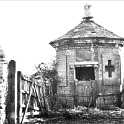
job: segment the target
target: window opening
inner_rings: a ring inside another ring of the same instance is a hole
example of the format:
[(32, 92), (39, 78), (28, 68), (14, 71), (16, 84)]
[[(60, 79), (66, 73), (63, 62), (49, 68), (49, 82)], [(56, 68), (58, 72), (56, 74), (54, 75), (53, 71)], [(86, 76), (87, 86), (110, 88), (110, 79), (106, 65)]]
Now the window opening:
[(75, 67), (76, 76), (76, 80), (77, 79), (80, 81), (86, 81), (95, 80), (94, 67)]

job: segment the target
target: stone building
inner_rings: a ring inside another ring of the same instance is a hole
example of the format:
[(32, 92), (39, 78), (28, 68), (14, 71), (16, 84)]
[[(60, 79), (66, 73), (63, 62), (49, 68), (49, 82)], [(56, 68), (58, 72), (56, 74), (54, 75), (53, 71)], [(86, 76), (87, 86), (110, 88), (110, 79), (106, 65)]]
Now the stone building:
[(55, 40), (50, 42), (50, 45), (56, 49), (56, 54), (57, 68), (58, 74), (62, 82), (58, 84), (58, 94), (60, 99), (64, 102), (71, 105), (82, 105), (89, 106), (93, 105), (110, 104), (114, 105), (118, 103), (118, 94), (120, 94), (121, 78), (121, 63), (120, 59), (119, 48), (123, 47), (124, 39), (94, 22), (93, 18), (90, 14), (90, 5), (85, 5), (84, 8), (85, 12), (85, 16), (79, 25), (69, 31), (64, 35)]

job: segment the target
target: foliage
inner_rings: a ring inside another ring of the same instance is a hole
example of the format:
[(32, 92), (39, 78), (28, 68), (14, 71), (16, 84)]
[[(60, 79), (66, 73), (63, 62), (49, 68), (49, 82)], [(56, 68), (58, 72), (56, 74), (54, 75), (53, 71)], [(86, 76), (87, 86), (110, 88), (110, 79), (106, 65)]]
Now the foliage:
[(46, 84), (44, 85), (48, 85), (51, 86), (52, 90), (51, 88), (51, 91), (54, 96), (57, 92), (57, 84), (59, 80), (58, 75), (56, 69), (56, 64), (54, 61), (53, 63), (50, 67), (44, 63), (40, 63), (37, 68), (37, 73), (41, 76), (43, 80)]
[(47, 100), (51, 109), (54, 108), (55, 108), (56, 102), (57, 87), (58, 81), (59, 83), (59, 79), (56, 68), (56, 64), (54, 60), (51, 66), (46, 65), (45, 63), (41, 63), (36, 67), (37, 71), (35, 74), (35, 76), (42, 78), (42, 82), (40, 83), (44, 83), (45, 89), (45, 95), (48, 97), (44, 99), (48, 99)]

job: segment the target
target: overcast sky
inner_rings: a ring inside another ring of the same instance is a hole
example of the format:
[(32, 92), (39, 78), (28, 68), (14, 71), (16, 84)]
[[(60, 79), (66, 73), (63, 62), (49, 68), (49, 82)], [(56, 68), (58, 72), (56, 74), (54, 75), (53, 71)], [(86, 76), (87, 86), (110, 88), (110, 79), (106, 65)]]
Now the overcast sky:
[(17, 70), (21, 70), (25, 74), (29, 74), (33, 72), (36, 65), (42, 62), (51, 62), (55, 57), (55, 50), (49, 44), (49, 42), (54, 40), (64, 34), (69, 30), (73, 28), (80, 23), (84, 14), (84, 10), (83, 6), (87, 3), (93, 6), (91, 8), (91, 13), (94, 18), (94, 21), (99, 24), (118, 35), (124, 37), (124, 2), (122, 1), (67, 1), (0, 1), (0, 44), (3, 49), (8, 61), (12, 59), (16, 60), (17, 66)]

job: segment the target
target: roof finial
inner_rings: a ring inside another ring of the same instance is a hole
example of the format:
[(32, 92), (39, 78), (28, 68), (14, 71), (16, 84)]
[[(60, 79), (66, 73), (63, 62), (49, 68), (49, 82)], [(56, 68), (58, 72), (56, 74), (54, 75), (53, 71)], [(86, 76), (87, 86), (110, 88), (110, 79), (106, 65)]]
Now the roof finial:
[(89, 17), (91, 13), (90, 12), (91, 5), (85, 4), (84, 7), (85, 17)]
[(85, 13), (84, 19), (89, 20), (94, 17), (91, 16), (90, 7), (91, 9), (91, 5), (88, 5), (87, 2), (84, 6), (84, 15)]

